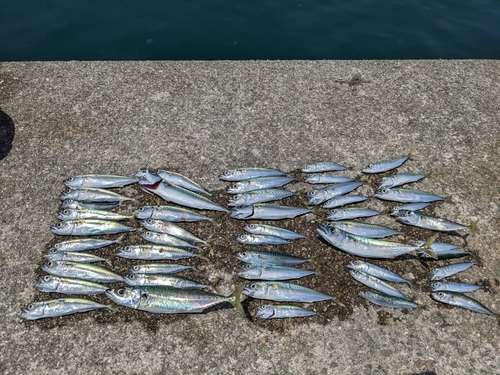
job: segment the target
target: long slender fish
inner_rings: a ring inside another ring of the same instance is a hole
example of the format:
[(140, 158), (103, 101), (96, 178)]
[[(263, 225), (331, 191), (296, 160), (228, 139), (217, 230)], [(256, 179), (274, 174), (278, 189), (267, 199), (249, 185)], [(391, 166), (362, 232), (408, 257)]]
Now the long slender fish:
[(129, 220), (134, 217), (131, 215), (124, 215), (104, 210), (93, 210), (89, 209), (79, 210), (70, 209), (66, 209), (58, 213), (57, 218), (62, 221), (77, 220), (85, 220), (90, 219), (97, 220), (101, 220), (120, 221)]
[(137, 183), (137, 179), (122, 176), (110, 175), (88, 174), (90, 175), (83, 175), (72, 177), (70, 177), (63, 181), (66, 186), (72, 189), (85, 188), (112, 188), (121, 187), (132, 184)]
[(82, 312), (105, 308), (110, 308), (110, 306), (97, 303), (93, 301), (80, 298), (60, 298), (60, 299), (38, 302), (33, 303), (24, 308), (21, 317), (28, 320), (35, 320), (45, 318), (62, 316)]
[(368, 197), (356, 195), (342, 195), (340, 196), (334, 197), (326, 201), (321, 207), (326, 209), (330, 208), (334, 208), (349, 204), (354, 203), (362, 202), (368, 199)]
[(149, 219), (147, 218), (155, 219), (172, 222), (186, 222), (209, 221), (213, 221), (213, 219), (184, 208), (171, 206), (143, 206), (134, 211), (134, 215), (139, 219)]
[(356, 221), (351, 221), (345, 220), (343, 221), (336, 221), (331, 223), (331, 225), (348, 233), (362, 236), (372, 238), (382, 238), (394, 235), (404, 234), (391, 228), (380, 225), (362, 222)]
[(390, 296), (392, 296), (406, 299), (406, 297), (400, 292), (388, 284), (381, 280), (373, 276), (367, 274), (361, 271), (351, 269), (349, 272), (352, 277), (361, 283), (371, 288)]
[(319, 162), (311, 164), (308, 165), (301, 169), (302, 172), (307, 173), (326, 172), (337, 171), (341, 171), (350, 169), (351, 168), (332, 162), (325, 161), (323, 162)]
[(239, 206), (234, 208), (231, 213), (231, 218), (242, 219), (252, 219), (273, 220), (277, 220), (291, 218), (312, 212), (311, 210), (295, 207), (283, 206), (267, 204), (255, 204), (257, 205)]
[(445, 266), (432, 269), (429, 273), (431, 276), (431, 280), (440, 280), (447, 277), (454, 275), (460, 272), (464, 271), (469, 268), (475, 264), (473, 261), (468, 263), (458, 263), (452, 264)]
[(165, 181), (171, 184), (190, 190), (194, 192), (201, 193), (210, 196), (213, 195), (207, 191), (203, 188), (197, 183), (190, 179), (178, 173), (164, 170), (157, 170), (156, 173)]
[(135, 199), (121, 195), (108, 190), (96, 188), (82, 188), (80, 189), (69, 189), (62, 193), (60, 200), (66, 200), (70, 199), (85, 202), (115, 202), (132, 201)]
[(180, 248), (161, 245), (142, 245), (131, 245), (123, 248), (119, 248), (116, 255), (122, 258), (142, 260), (176, 260), (197, 257), (205, 258), (198, 254), (192, 253)]
[(311, 262), (315, 261), (315, 257), (313, 257), (306, 259), (286, 254), (268, 251), (260, 250), (247, 250), (236, 254), (237, 258), (246, 263), (263, 266), (287, 266), (292, 267), (302, 263)]
[(253, 179), (234, 182), (227, 190), (227, 194), (239, 194), (258, 190), (275, 188), (280, 187), (291, 182), (296, 180), (295, 178), (288, 176), (275, 176), (271, 177), (261, 177)]
[(170, 235), (192, 243), (202, 243), (207, 245), (206, 241), (202, 240), (187, 230), (173, 223), (156, 219), (147, 219), (140, 222), (147, 229), (160, 233), (165, 233)]
[(90, 281), (106, 283), (121, 282), (123, 281), (123, 277), (113, 272), (106, 268), (91, 264), (65, 261), (50, 261), (41, 266), (42, 270), (52, 275), (71, 278), (75, 278)]
[(113, 244), (120, 243), (123, 237), (121, 236), (115, 240), (111, 240), (88, 238), (82, 238), (74, 240), (65, 241), (55, 244), (49, 249), (49, 253), (53, 249), (60, 251), (68, 251), (75, 252), (96, 249), (112, 245)]
[[(431, 243), (431, 248), (433, 251), (435, 255), (437, 260), (452, 259), (464, 257), (470, 255), (470, 253), (455, 249), (434, 249)], [(429, 255), (424, 252), (420, 251), (418, 251), (419, 255), (423, 258), (430, 258)]]
[(186, 241), (179, 238), (166, 233), (162, 233), (147, 231), (149, 232), (141, 233), (141, 237), (150, 242), (158, 244), (163, 245), (174, 247), (187, 248), (198, 249), (198, 247)]
[(41, 277), (35, 286), (39, 291), (50, 293), (50, 292), (63, 294), (80, 295), (93, 295), (104, 294), (109, 287), (95, 282), (71, 278), (60, 277), (52, 275), (46, 275)]
[(402, 173), (398, 173), (400, 174), (395, 174), (390, 176), (384, 177), (380, 179), (375, 183), (378, 189), (390, 188), (418, 181), (427, 176), (423, 174)]
[(431, 293), (431, 297), (435, 300), (443, 303), (468, 309), (472, 311), (481, 313), (493, 316), (498, 319), (500, 319), (500, 314), (493, 312), (487, 308), (479, 302), (471, 298), (460, 293), (440, 291), (441, 292), (437, 292)]
[(443, 201), (447, 199), (437, 195), (427, 192), (418, 190), (410, 189), (399, 188), (389, 189), (384, 188), (377, 191), (374, 196), (377, 198), (384, 200), (405, 203), (427, 203), (437, 201)]
[(383, 267), (365, 261), (357, 260), (355, 261), (351, 261), (347, 266), (348, 268), (365, 272), (365, 273), (380, 279), (393, 282), (402, 282), (407, 283), (411, 286), (411, 283), (397, 274)]
[(361, 171), (364, 173), (369, 173), (371, 174), (376, 173), (380, 173), (388, 171), (396, 168), (400, 166), (409, 159), (412, 155), (411, 150), (408, 155), (398, 158), (386, 160), (379, 162), (371, 163)]
[(438, 282), (431, 284), (431, 291), (434, 292), (440, 291), (457, 292), (462, 293), (471, 292), (475, 291), (479, 289), (484, 289), (484, 286), (464, 283), (454, 282)]
[(87, 209), (104, 210), (109, 210), (114, 208), (120, 205), (120, 202), (83, 202), (71, 199), (63, 200), (62, 209), (70, 209), (83, 210)]
[(113, 234), (127, 232), (137, 231), (138, 228), (128, 226), (124, 224), (115, 221), (103, 220), (74, 220), (69, 221), (63, 221), (58, 223), (50, 228), (53, 233), (60, 235), (85, 236), (94, 235)]
[(455, 222), (440, 218), (428, 215), (421, 214), (417, 212), (413, 211), (401, 211), (399, 215), (396, 219), (399, 222), (409, 225), (415, 226), (421, 228), (445, 232), (464, 230), (469, 230), (473, 232), (478, 221), (472, 223), (469, 227)]
[(260, 282), (256, 282), (244, 288), (242, 293), (253, 298), (267, 300), (291, 302), (314, 302), (328, 300), (336, 300), (336, 298), (299, 285), (277, 281), (262, 281)]
[(182, 289), (169, 287), (153, 286), (141, 286), (143, 287), (131, 286), (109, 290), (105, 293), (110, 299), (121, 305), (134, 309), (156, 313), (168, 314), (191, 313), (201, 313), (208, 308), (226, 302), (230, 303), (244, 315), (244, 311), (240, 303), (240, 295), (244, 284), (238, 286), (230, 296), (226, 297), (193, 289)]
[(300, 269), (292, 267), (276, 266), (258, 266), (250, 264), (246, 264), (238, 274), (240, 277), (251, 280), (257, 280), (280, 281), (287, 280), (296, 279), (311, 275), (317, 272), (306, 270)]
[(278, 237), (270, 235), (252, 234), (244, 234), (236, 237), (236, 240), (241, 243), (251, 245), (280, 245), (291, 244), (293, 241), (288, 240)]
[(141, 187), (146, 192), (157, 195), (167, 201), (187, 207), (203, 210), (211, 210), (215, 211), (230, 212), (226, 209), (218, 205), (206, 198), (198, 194), (186, 189), (168, 184), (169, 183), (164, 182), (158, 174), (152, 172), (145, 168), (140, 170), (135, 176), (138, 180)]
[(283, 176), (287, 175), (287, 173), (275, 169), (261, 168), (236, 168), (238, 169), (228, 170), (223, 172), (218, 178), (225, 181), (240, 181), (245, 180), (262, 177)]
[(282, 199), (291, 196), (298, 194), (287, 190), (276, 188), (271, 189), (262, 189), (244, 193), (236, 194), (230, 197), (229, 200), (228, 206), (232, 207), (237, 206), (248, 205), (269, 202)]
[(347, 208), (341, 208), (333, 209), (329, 211), (327, 216), (327, 220), (345, 220), (359, 218), (376, 216), (382, 213), (379, 211), (366, 208), (358, 207), (349, 207)]
[(403, 298), (400, 298), (370, 291), (362, 291), (361, 294), (362, 297), (377, 305), (384, 307), (395, 308), (417, 308), (418, 304)]
[(306, 317), (316, 315), (316, 312), (303, 308), (297, 306), (285, 305), (264, 305), (257, 307), (256, 318), (266, 319), (283, 318), (287, 318)]
[[(321, 225), (317, 230), (321, 237), (325, 239), (329, 243), (335, 247), (352, 255), (368, 258), (375, 258), (390, 259), (401, 255), (423, 250), (430, 254), (433, 254), (431, 250), (425, 247), (420, 247), (410, 246), (398, 243), (368, 238), (360, 236), (349, 234), (336, 228), (326, 225)], [(429, 241), (433, 240), (435, 238), (431, 238)]]
[(278, 237), (284, 239), (292, 240), (301, 239), (306, 237), (296, 232), (279, 227), (263, 224), (248, 224), (243, 228), (248, 232), (254, 234), (261, 234), (273, 236)]
[(334, 184), (321, 189), (312, 190), (306, 195), (309, 200), (308, 205), (318, 205), (328, 200), (341, 195), (346, 194), (354, 190), (360, 186), (364, 184), (364, 182), (358, 181), (353, 181), (344, 183)]
[(167, 274), (147, 274), (131, 273), (124, 277), (125, 281), (128, 285), (135, 286), (167, 286), (175, 288), (188, 289), (206, 289), (213, 290), (213, 286), (208, 284), (202, 284), (186, 278), (171, 275)]
[(397, 206), (390, 209), (389, 214), (392, 216), (398, 216), (400, 212), (405, 210), (408, 211), (416, 211), (421, 210), (425, 208), (431, 204), (431, 203), (424, 202), (422, 203), (409, 203)]
[(308, 176), (305, 182), (312, 184), (329, 184), (344, 183), (354, 181), (354, 178), (353, 178), (342, 176), (327, 174), (314, 174), (309, 176)]
[(82, 263), (86, 263), (105, 262), (109, 263), (109, 260), (90, 254), (83, 252), (61, 252), (54, 249), (50, 251), (45, 257), (50, 261), (58, 260), (65, 261), (69, 261)]
[(192, 269), (196, 267), (177, 264), (163, 263), (152, 263), (148, 264), (135, 265), (131, 267), (129, 271), (132, 273), (145, 274), (168, 274), (181, 272), (185, 270)]

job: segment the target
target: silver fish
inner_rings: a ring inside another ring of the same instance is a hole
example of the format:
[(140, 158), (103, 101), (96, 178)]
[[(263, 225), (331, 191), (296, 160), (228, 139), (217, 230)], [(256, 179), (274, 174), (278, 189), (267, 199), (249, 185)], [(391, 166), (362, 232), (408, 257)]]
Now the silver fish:
[[(425, 247), (420, 247), (410, 246), (398, 243), (368, 238), (347, 233), (337, 228), (326, 225), (321, 225), (317, 230), (321, 237), (325, 239), (329, 243), (335, 247), (352, 255), (368, 258), (375, 258), (390, 259), (401, 255), (423, 250), (430, 254), (433, 254), (431, 250)], [(428, 241), (431, 241), (435, 238), (432, 238)]]
[(51, 261), (41, 266), (42, 270), (52, 275), (71, 278), (75, 278), (90, 281), (101, 282), (106, 283), (121, 282), (123, 281), (123, 277), (113, 272), (106, 268), (91, 264), (66, 261)]
[(278, 245), (291, 244), (292, 241), (287, 240), (277, 237), (268, 235), (252, 234), (244, 234), (236, 237), (237, 241), (244, 244), (255, 245)]
[(244, 311), (240, 303), (240, 295), (244, 284), (238, 286), (230, 296), (226, 297), (193, 289), (182, 289), (169, 287), (153, 286), (131, 286), (115, 289), (111, 289), (106, 292), (107, 297), (119, 304), (131, 308), (156, 313), (168, 314), (189, 313), (200, 313), (210, 307), (226, 302), (230, 303), (235, 307), (244, 315)]
[(105, 262), (109, 263), (109, 260), (90, 254), (83, 252), (62, 252), (55, 250), (48, 251), (50, 252), (45, 256), (49, 261), (53, 261), (57, 260), (84, 263)]
[(244, 288), (242, 293), (253, 298), (260, 299), (277, 301), (296, 302), (314, 302), (328, 300), (336, 300), (336, 298), (299, 285), (277, 281), (263, 281), (259, 282), (256, 282)]
[(161, 233), (148, 231), (149, 232), (141, 233), (141, 237), (150, 242), (156, 243), (157, 244), (175, 247), (185, 248), (189, 248), (198, 249), (198, 247), (186, 241), (174, 236), (165, 233)]
[(401, 211), (418, 211), (423, 209), (430, 205), (430, 203), (424, 202), (422, 203), (410, 203), (397, 206), (392, 208), (388, 213), (392, 216), (398, 216)]
[(400, 188), (388, 189), (384, 189), (377, 190), (374, 196), (377, 198), (388, 201), (392, 201), (406, 203), (427, 203), (437, 201), (443, 201), (447, 199), (437, 195), (428, 192), (417, 190)]
[(316, 312), (303, 308), (295, 306), (285, 305), (263, 305), (258, 307), (255, 317), (263, 319), (283, 318), (287, 318), (306, 317), (316, 315)]
[(386, 160), (379, 162), (372, 163), (363, 169), (362, 168), (362, 172), (367, 173), (380, 173), (388, 171), (396, 168), (400, 166), (412, 156), (411, 150), (408, 155), (399, 158)]
[(67, 251), (74, 252), (85, 251), (104, 247), (109, 246), (113, 244), (120, 243), (123, 237), (123, 235), (115, 240), (111, 240), (88, 238), (84, 238), (73, 240), (65, 241), (58, 243), (54, 244), (49, 250), (49, 252), (54, 249), (57, 251)]
[(125, 281), (128, 285), (135, 286), (167, 286), (175, 288), (188, 289), (206, 289), (213, 290), (213, 286), (208, 284), (202, 284), (189, 279), (171, 275), (165, 274), (146, 274), (132, 273), (125, 276)]
[(193, 243), (202, 243), (207, 245), (206, 241), (202, 240), (190, 232), (183, 228), (173, 223), (156, 219), (147, 219), (140, 222), (147, 229), (160, 233), (165, 233), (183, 240)]
[(313, 190), (306, 194), (309, 200), (308, 205), (318, 205), (334, 197), (341, 195), (346, 194), (354, 190), (360, 186), (364, 184), (364, 182), (358, 181), (353, 181), (344, 183), (334, 184), (321, 189)]
[(296, 193), (287, 190), (275, 188), (270, 189), (262, 189), (244, 193), (236, 194), (230, 197), (229, 200), (228, 206), (232, 207), (237, 206), (248, 205), (273, 201), (282, 199), (291, 196), (296, 195)]
[(46, 275), (41, 277), (35, 287), (40, 291), (49, 293), (51, 292), (56, 293), (76, 295), (94, 295), (103, 294), (110, 287), (89, 281), (71, 278), (67, 278), (50, 275)]
[(415, 303), (404, 298), (400, 298), (370, 291), (362, 291), (361, 294), (362, 297), (377, 305), (384, 307), (395, 308), (417, 308), (418, 304)]
[(164, 263), (153, 263), (149, 264), (134, 265), (128, 270), (132, 273), (147, 274), (168, 274), (181, 272), (185, 270), (191, 269), (195, 269), (195, 267), (176, 264)]
[(158, 245), (139, 245), (132, 245), (117, 249), (119, 251), (116, 255), (122, 258), (144, 260), (176, 260), (197, 257), (205, 259), (202, 255), (192, 253), (180, 248)]
[(105, 220), (74, 220), (69, 221), (63, 221), (58, 223), (50, 228), (53, 233), (60, 235), (84, 236), (95, 235), (112, 234), (126, 232), (137, 231), (138, 229), (118, 222)]
[(342, 221), (338, 221), (331, 223), (331, 225), (348, 233), (362, 236), (372, 238), (382, 238), (394, 235), (403, 234), (403, 233), (381, 225), (355, 221), (349, 221), (346, 220)]
[(172, 222), (185, 222), (208, 221), (213, 221), (213, 219), (199, 214), (190, 210), (184, 208), (171, 206), (143, 206), (134, 211), (134, 215), (139, 219), (149, 219), (147, 218), (155, 219)]
[(81, 210), (88, 209), (105, 210), (109, 210), (114, 208), (120, 205), (120, 202), (83, 202), (71, 199), (63, 200), (62, 209), (72, 209)]
[(88, 174), (90, 175), (84, 175), (72, 177), (67, 178), (63, 183), (68, 187), (72, 189), (85, 188), (112, 188), (121, 187), (132, 184), (137, 183), (137, 179), (122, 176), (108, 175)]
[(344, 183), (354, 181), (354, 179), (349, 177), (335, 175), (327, 174), (314, 174), (309, 176), (308, 176), (305, 182), (312, 184), (329, 184)]
[(289, 218), (293, 218), (297, 216), (312, 212), (311, 210), (296, 207), (282, 206), (267, 204), (255, 204), (257, 205), (239, 206), (232, 209), (231, 216), (232, 218), (241, 219), (252, 219), (273, 220), (277, 220)]
[[(431, 248), (435, 251), (439, 251), (452, 250), (459, 248), (461, 246), (455, 244), (439, 242), (436, 241), (431, 244)], [(410, 241), (411, 244), (415, 246), (422, 246), (426, 242), (424, 241), (418, 240), (420, 241)]]
[(296, 279), (311, 275), (317, 272), (306, 270), (300, 269), (292, 267), (276, 266), (258, 266), (250, 264), (246, 264), (238, 274), (241, 278), (252, 280), (257, 280), (280, 281), (287, 280)]
[(375, 183), (378, 189), (390, 188), (418, 181), (427, 176), (423, 174), (402, 173), (397, 174), (381, 178)]
[(218, 205), (206, 198), (189, 190), (179, 187), (171, 185), (163, 181), (159, 175), (146, 169), (141, 169), (136, 175), (137, 178), (142, 189), (146, 192), (157, 195), (167, 201), (183, 206), (196, 209), (229, 212), (228, 210)]
[(362, 202), (368, 199), (368, 197), (356, 195), (342, 195), (340, 196), (334, 197), (326, 201), (321, 207), (326, 209), (330, 208), (334, 208), (349, 204), (354, 203)]
[(227, 190), (227, 194), (239, 194), (254, 191), (256, 190), (269, 189), (283, 186), (284, 185), (296, 180), (295, 178), (288, 176), (275, 176), (273, 177), (261, 177), (253, 179), (234, 182)]
[(192, 180), (178, 173), (164, 170), (157, 170), (156, 173), (165, 181), (171, 184), (190, 190), (194, 192), (205, 194), (211, 196), (212, 194), (205, 190), (198, 184)]
[(375, 277), (384, 280), (394, 282), (402, 282), (407, 283), (410, 285), (412, 284), (397, 274), (387, 269), (377, 265), (365, 261), (357, 260), (356, 261), (352, 261), (346, 266), (349, 268), (354, 270), (358, 270)]
[[(470, 253), (459, 250), (453, 249), (434, 249), (431, 243), (431, 248), (435, 255), (437, 260), (452, 259), (464, 257), (470, 255)], [(423, 258), (429, 258), (428, 254), (424, 253), (425, 252), (418, 251), (419, 255)]]
[(358, 218), (375, 216), (380, 214), (382, 212), (374, 210), (365, 208), (352, 207), (344, 208), (333, 209), (328, 212), (327, 220), (344, 220)]
[(236, 254), (237, 258), (246, 263), (249, 263), (254, 265), (269, 266), (286, 266), (293, 267), (293, 266), (307, 262), (311, 262), (315, 260), (315, 257), (313, 257), (306, 259), (286, 254), (283, 254), (269, 251), (259, 250), (247, 250)]
[(452, 264), (445, 266), (432, 269), (429, 273), (431, 276), (431, 280), (440, 280), (447, 277), (454, 275), (460, 272), (464, 271), (469, 268), (475, 264), (473, 261), (468, 263), (458, 263)]
[(500, 314), (494, 313), (479, 302), (475, 300), (460, 293), (440, 291), (440, 292), (431, 293), (431, 297), (435, 300), (443, 303), (468, 309), (472, 311), (481, 313), (493, 316), (498, 319), (500, 319)]
[(130, 220), (133, 216), (127, 215), (129, 216), (103, 210), (94, 210), (90, 209), (78, 210), (70, 209), (66, 209), (58, 213), (57, 218), (62, 221), (77, 220), (84, 220), (88, 219), (101, 220), (106, 220), (117, 221)]
[(417, 212), (413, 211), (401, 211), (399, 215), (396, 219), (399, 222), (409, 225), (415, 226), (421, 228), (445, 232), (464, 230), (470, 230), (473, 234), (477, 221), (472, 223), (469, 227), (461, 224), (444, 219), (428, 215), (421, 214)]
[(352, 269), (348, 271), (352, 277), (361, 283), (371, 288), (383, 293), (387, 295), (406, 299), (406, 296), (405, 296), (397, 290), (388, 284), (381, 280), (375, 277), (358, 270), (352, 270)]
[(80, 189), (69, 189), (62, 193), (60, 200), (66, 200), (70, 199), (85, 202), (114, 202), (133, 201), (134, 199), (113, 192), (108, 190), (96, 188), (82, 188)]
[(306, 237), (298, 233), (279, 227), (263, 224), (248, 224), (243, 228), (248, 232), (254, 234), (260, 234), (273, 236), (278, 237), (284, 239), (292, 240), (301, 239)]
[(464, 283), (454, 282), (438, 282), (431, 284), (431, 291), (434, 292), (440, 291), (457, 292), (462, 293), (471, 292), (475, 291), (479, 289), (484, 289), (484, 286)]
[(225, 181), (240, 181), (245, 180), (262, 177), (284, 176), (288, 174), (286, 173), (275, 169), (261, 168), (237, 168), (239, 169), (228, 170), (222, 173), (218, 178)]
[(350, 169), (351, 168), (332, 162), (318, 162), (316, 163), (310, 164), (301, 169), (301, 171), (305, 173), (309, 173), (337, 171), (341, 171)]
[(52, 300), (33, 303), (24, 308), (21, 317), (28, 320), (35, 320), (44, 318), (68, 315), (81, 312), (85, 312), (97, 309), (106, 308), (110, 308), (110, 306), (97, 303), (96, 302), (80, 298), (63, 298)]

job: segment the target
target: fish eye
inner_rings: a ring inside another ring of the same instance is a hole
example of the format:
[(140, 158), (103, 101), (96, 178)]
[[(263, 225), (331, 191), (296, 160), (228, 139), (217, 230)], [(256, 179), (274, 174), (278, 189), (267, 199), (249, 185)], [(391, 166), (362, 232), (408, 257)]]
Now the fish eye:
[(309, 195), (313, 196), (316, 195), (317, 192), (318, 191), (314, 190), (310, 192)]
[(28, 310), (33, 310), (35, 306), (33, 305), (35, 304), (29, 304), (27, 307)]
[(53, 248), (48, 251), (53, 254), (58, 253), (57, 249)]
[(55, 225), (59, 228), (62, 228), (64, 224), (61, 222), (60, 222)]
[(373, 168), (374, 165), (372, 164), (370, 164), (366, 167), (369, 169)]
[(136, 265), (131, 268), (136, 271), (139, 270), (139, 266)]
[(123, 249), (126, 251), (131, 251), (131, 247), (129, 246), (127, 246)]
[(43, 278), (44, 281), (50, 281), (51, 278), (50, 275), (45, 275)]
[(248, 253), (247, 255), (247, 252), (242, 252), (241, 255), (245, 257), (247, 257)]
[(45, 264), (49, 267), (52, 267), (53, 266), (53, 262), (51, 261), (50, 261)]
[(56, 244), (52, 247), (56, 248), (59, 248), (60, 246), (59, 242), (58, 244)]
[(121, 296), (123, 296), (125, 293), (125, 289), (123, 288), (121, 288), (117, 290), (117, 294)]
[(72, 191), (72, 189), (68, 189), (64, 192), (67, 194), (71, 193)]
[(226, 176), (231, 175), (231, 172), (229, 171), (224, 171), (223, 174), (224, 175)]
[(251, 284), (250, 287), (251, 289), (255, 290), (257, 287), (257, 285), (255, 284)]
[(136, 278), (136, 275), (135, 274), (131, 274), (127, 276), (128, 278), (132, 280)]
[(256, 224), (249, 224), (249, 228), (251, 229), (255, 229), (257, 227)]
[(441, 297), (444, 297), (444, 293), (440, 292), (437, 294)]
[(69, 210), (65, 209), (64, 211), (63, 209), (63, 214), (66, 215), (70, 214), (69, 213)]
[(143, 210), (144, 212), (144, 207), (140, 207), (139, 209), (138, 207), (138, 211), (142, 212)]
[(153, 224), (153, 219), (149, 218), (147, 220), (146, 218), (146, 223), (151, 224)]
[(243, 268), (248, 269), (249, 269), (253, 266), (249, 264), (245, 264), (244, 266), (243, 264)]

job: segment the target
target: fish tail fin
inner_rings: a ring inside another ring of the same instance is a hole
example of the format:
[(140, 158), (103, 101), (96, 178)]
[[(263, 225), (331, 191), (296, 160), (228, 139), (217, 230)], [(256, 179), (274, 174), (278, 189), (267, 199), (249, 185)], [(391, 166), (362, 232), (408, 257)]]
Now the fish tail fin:
[(315, 265), (316, 267), (320, 267), (319, 266), (317, 262), (317, 254), (314, 255), (309, 258), (309, 261)]
[(316, 263), (314, 263), (316, 268), (315, 269), (315, 274), (320, 277), (322, 276), (322, 273), (318, 264)]
[(245, 313), (240, 301), (242, 292), (245, 286), (245, 283), (241, 283), (241, 284), (237, 286), (233, 293), (230, 295), (231, 299), (230, 303), (239, 311), (244, 315), (245, 315)]
[(449, 204), (455, 204), (455, 202), (453, 201), (451, 196), (447, 196), (445, 199), (445, 202)]
[(304, 196), (306, 193), (306, 189), (304, 188), (294, 193), (294, 194), (298, 196)]
[(344, 296), (343, 295), (342, 293), (337, 293), (336, 297), (333, 298), (333, 301), (337, 304), (342, 307), (346, 307), (345, 304), (342, 303), (340, 299)]
[(217, 279), (216, 279), (211, 283), (209, 285), (208, 289), (211, 289), (209, 290), (215, 291), (215, 289), (218, 284), (220, 280), (218, 277)]
[(288, 175), (293, 178), (299, 179), (301, 176), (301, 172), (299, 171), (293, 171), (288, 174)]
[(123, 239), (125, 236), (126, 235), (122, 234), (116, 239), (116, 243), (122, 243)]
[(479, 220), (475, 220), (477, 221), (473, 221), (470, 226), (470, 233), (473, 234), (474, 234), (476, 230), (476, 226), (477, 226)]
[(431, 171), (425, 175), (425, 178), (431, 179), (435, 178), (434, 177), (433, 171)]
[(410, 160), (417, 160), (416, 156), (415, 155), (412, 151), (411, 148), (408, 153), (408, 156)]
[(311, 212), (317, 216), (320, 216), (321, 214), (321, 212), (319, 206), (314, 206), (311, 211)]
[(438, 235), (439, 234), (436, 234), (431, 237), (421, 246), (421, 250), (425, 253), (430, 257), (437, 260), (438, 258), (436, 254), (431, 248), (432, 243), (435, 241)]
[(197, 256), (198, 257), (206, 261), (209, 261), (209, 258), (205, 255), (207, 255), (208, 252), (209, 254), (210, 249), (206, 248), (205, 250), (201, 252), (202, 253)]

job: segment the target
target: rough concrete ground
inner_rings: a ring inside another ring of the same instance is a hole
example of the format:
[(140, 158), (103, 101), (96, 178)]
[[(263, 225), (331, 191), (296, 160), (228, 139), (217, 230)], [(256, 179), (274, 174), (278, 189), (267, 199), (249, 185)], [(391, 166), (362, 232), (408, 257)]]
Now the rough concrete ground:
[[(0, 162), (0, 221), (0, 278), (2, 285), (0, 367), (2, 373), (209, 373), (436, 374), (499, 373), (499, 325), (495, 318), (434, 303), (423, 289), (409, 294), (424, 307), (411, 311), (398, 311), (369, 305), (352, 297), (352, 312), (328, 321), (317, 318), (270, 323), (251, 322), (232, 308), (174, 319), (160, 316), (143, 318), (155, 322), (153, 329), (143, 322), (139, 313), (132, 319), (106, 318), (105, 311), (26, 324), (19, 317), (20, 309), (40, 296), (33, 287), (45, 251), (55, 236), (49, 231), (60, 205), (58, 200), (65, 177), (88, 173), (108, 173), (130, 175), (142, 167), (168, 167), (188, 175), (212, 191), (222, 191), (228, 185), (216, 178), (222, 170), (242, 166), (265, 166), (290, 171), (319, 160), (333, 160), (353, 167), (353, 175), (370, 162), (402, 155), (411, 149), (417, 157), (399, 170), (411, 172), (432, 172), (432, 178), (419, 182), (418, 188), (451, 197), (456, 204), (441, 204), (432, 209), (435, 214), (464, 224), (479, 219), (478, 232), (467, 237), (467, 246), (478, 265), (455, 278), (460, 281), (486, 283), (488, 288), (473, 295), (496, 313), (500, 310), (499, 201), (500, 63), (496, 61), (366, 61), (256, 62), (125, 62), (1, 63), (0, 68), (0, 106), (16, 124), (16, 136), (11, 154)], [(342, 262), (331, 266), (331, 280), (345, 280), (345, 262), (351, 258), (314, 239), (304, 245), (306, 253), (330, 253)], [(222, 270), (207, 265), (223, 280), (220, 291), (227, 294), (238, 281), (232, 265)], [(427, 283), (422, 265), (412, 259), (410, 268), (401, 265), (400, 272), (423, 286)], [(217, 245), (230, 260), (238, 245), (224, 249), (225, 240)], [(366, 206), (381, 208), (388, 205), (372, 199)], [(223, 233), (223, 239), (243, 233), (241, 229), (232, 234)], [(333, 304), (325, 305), (327, 312), (338, 308)], [(361, 289), (353, 283), (353, 295)], [(223, 259), (223, 254), (213, 254), (214, 259)]]

